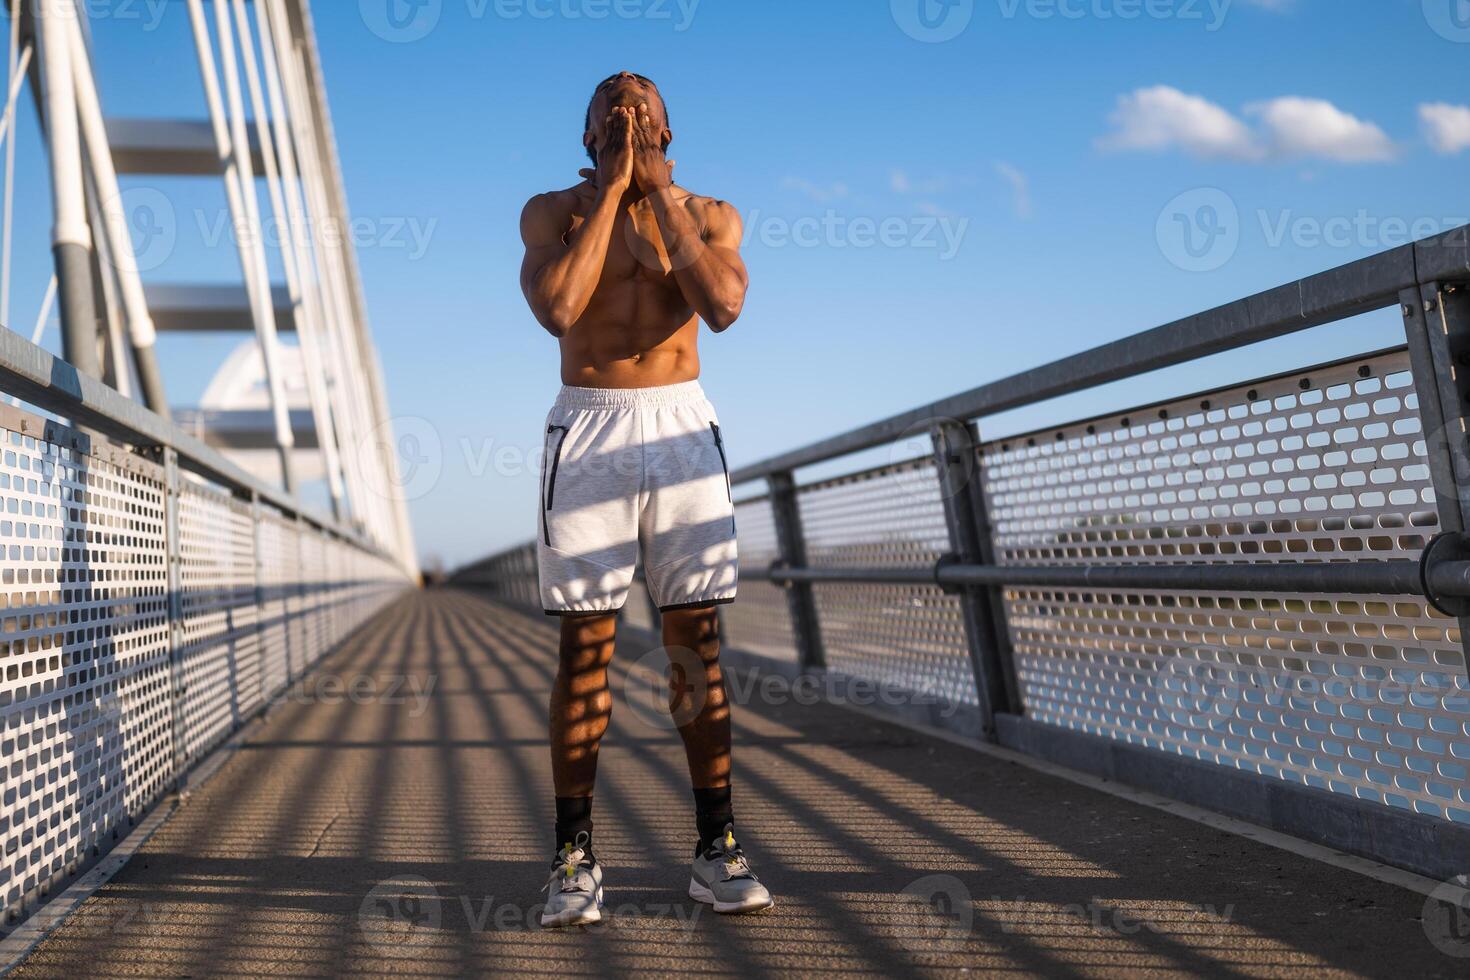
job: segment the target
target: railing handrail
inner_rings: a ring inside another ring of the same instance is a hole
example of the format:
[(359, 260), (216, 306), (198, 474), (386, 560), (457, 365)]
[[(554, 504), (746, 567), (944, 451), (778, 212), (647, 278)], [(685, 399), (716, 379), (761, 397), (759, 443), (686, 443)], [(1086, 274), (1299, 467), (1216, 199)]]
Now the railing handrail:
[(965, 421), (1038, 402), (1394, 305), (1401, 290), (1438, 282), (1455, 282), (1470, 278), (1470, 224), (1437, 236), (1408, 244), (1117, 340), (736, 469), (730, 479), (737, 485), (891, 443), (928, 426), (934, 419), (947, 418)]
[(403, 562), (355, 529), (317, 511), (254, 476), (193, 435), (99, 380), (79, 372), (74, 367), (9, 329), (0, 326), (0, 389), (29, 403), (67, 418), (74, 425), (81, 425), (138, 448), (173, 449), (181, 465), (237, 492), (253, 495), (289, 516), (297, 517), (365, 551), (401, 566)]

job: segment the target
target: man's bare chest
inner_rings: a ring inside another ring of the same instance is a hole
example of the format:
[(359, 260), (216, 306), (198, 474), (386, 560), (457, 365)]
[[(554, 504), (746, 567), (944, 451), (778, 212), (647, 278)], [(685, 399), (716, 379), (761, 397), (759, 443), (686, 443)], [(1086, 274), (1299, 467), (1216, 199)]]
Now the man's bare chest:
[[(609, 242), (603, 268), (603, 281), (620, 281), (637, 280), (650, 284), (661, 284), (677, 289), (672, 276), (674, 269), (669, 248), (652, 208), (645, 204), (635, 204), (623, 209), (617, 216)], [(584, 214), (573, 213), (567, 240), (572, 242), (582, 231), (586, 219)]]

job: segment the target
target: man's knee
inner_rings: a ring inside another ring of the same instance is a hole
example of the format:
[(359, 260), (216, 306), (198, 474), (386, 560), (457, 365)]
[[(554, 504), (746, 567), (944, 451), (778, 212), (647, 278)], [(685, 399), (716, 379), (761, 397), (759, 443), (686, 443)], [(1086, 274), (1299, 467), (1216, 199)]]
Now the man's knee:
[(718, 604), (664, 611), (662, 615), (666, 641), (673, 645), (685, 646), (698, 651), (704, 659), (715, 659), (719, 653), (720, 623)]
[(561, 625), (560, 664), (563, 671), (570, 673), (579, 673), (604, 669), (611, 663), (616, 635), (616, 614), (584, 616), (563, 617)]

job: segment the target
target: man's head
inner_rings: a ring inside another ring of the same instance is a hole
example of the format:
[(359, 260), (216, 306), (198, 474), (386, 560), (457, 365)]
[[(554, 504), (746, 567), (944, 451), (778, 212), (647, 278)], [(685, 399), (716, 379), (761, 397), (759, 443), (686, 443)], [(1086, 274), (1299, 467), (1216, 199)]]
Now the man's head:
[(606, 119), (614, 107), (635, 107), (647, 103), (653, 126), (661, 128), (661, 144), (666, 151), (673, 138), (666, 106), (656, 85), (644, 76), (624, 71), (609, 77), (597, 86), (588, 107), (584, 129), (584, 145), (595, 166), (597, 159), (597, 152), (607, 139)]

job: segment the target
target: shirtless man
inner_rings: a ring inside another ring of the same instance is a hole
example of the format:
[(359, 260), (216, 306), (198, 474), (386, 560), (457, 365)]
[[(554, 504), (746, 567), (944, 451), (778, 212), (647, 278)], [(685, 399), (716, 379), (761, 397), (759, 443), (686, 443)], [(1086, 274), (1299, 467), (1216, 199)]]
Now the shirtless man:
[(593, 853), (591, 809), (599, 745), (612, 709), (606, 671), (613, 655), (617, 611), (624, 605), (641, 549), (649, 592), (662, 612), (663, 640), (676, 663), (670, 708), (684, 742), (694, 795), (698, 834), (688, 894), (724, 913), (769, 908), (773, 898), (752, 873), (733, 832), (730, 713), (721, 679), (717, 605), (735, 599), (737, 579), (734, 511), (722, 436), (714, 410), (699, 387), (699, 320), (719, 334), (735, 323), (743, 307), (748, 279), (739, 251), (742, 223), (731, 205), (678, 188), (665, 152), (673, 137), (661, 94), (649, 79), (623, 71), (598, 85), (588, 110), (583, 140), (595, 166), (576, 187), (535, 196), (524, 209), (520, 227), (526, 250), (520, 283), (537, 321), (560, 342), (563, 389), (547, 420), (537, 536), (543, 609), (561, 619), (560, 664), (550, 704), (550, 739), (556, 799), (556, 854), (542, 924), (563, 927), (601, 920), (602, 870)]

